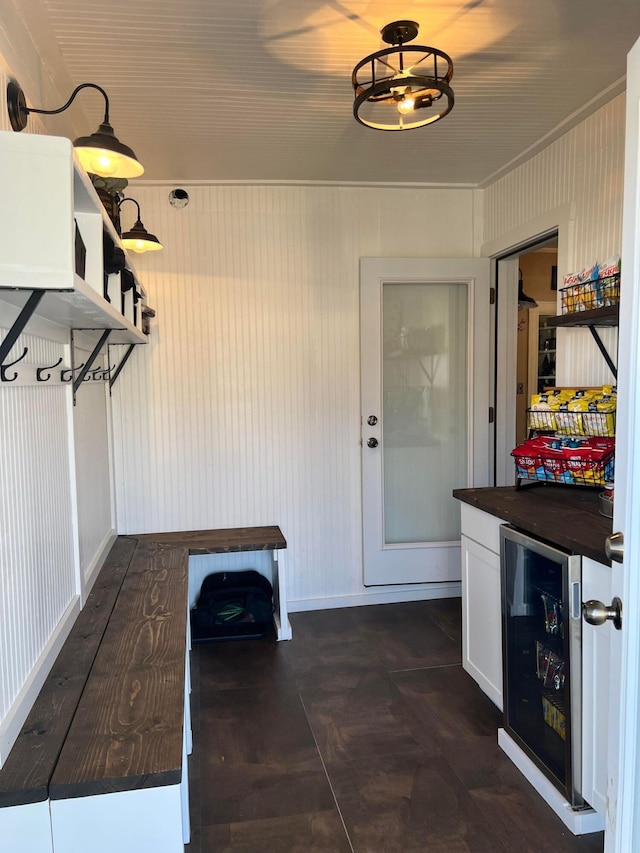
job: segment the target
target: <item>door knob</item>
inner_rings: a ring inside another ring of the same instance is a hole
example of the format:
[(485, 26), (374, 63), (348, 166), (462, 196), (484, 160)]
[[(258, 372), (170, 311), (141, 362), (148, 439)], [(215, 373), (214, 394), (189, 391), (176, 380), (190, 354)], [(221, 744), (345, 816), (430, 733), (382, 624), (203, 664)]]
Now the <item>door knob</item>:
[(624, 542), (624, 537), (622, 532), (616, 532), (618, 533), (613, 533), (605, 539), (605, 553), (608, 559), (618, 562), (623, 562)]
[(378, 420), (376, 416), (374, 415), (370, 415), (367, 419), (367, 424), (371, 426), (375, 426), (377, 424)]
[(372, 437), (367, 440), (367, 446), (370, 448), (376, 448), (378, 445), (378, 441), (376, 438)]
[(597, 600), (589, 600), (583, 604), (583, 617), (588, 624), (599, 626), (605, 624), (606, 621), (612, 620), (615, 628), (621, 631), (622, 623), (622, 601), (616, 596), (609, 607)]

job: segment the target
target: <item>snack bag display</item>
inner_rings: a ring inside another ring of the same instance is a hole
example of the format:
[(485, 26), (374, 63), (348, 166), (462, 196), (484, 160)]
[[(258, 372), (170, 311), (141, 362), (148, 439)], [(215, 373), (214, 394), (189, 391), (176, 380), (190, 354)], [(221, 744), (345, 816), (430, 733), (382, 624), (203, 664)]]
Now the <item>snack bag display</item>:
[(512, 451), (516, 464), (516, 474), (519, 479), (545, 480), (574, 485), (603, 485), (606, 480), (613, 479), (615, 439), (607, 437), (580, 436), (538, 436), (528, 439)]
[(528, 417), (528, 429), (537, 431), (556, 432), (564, 435), (613, 437), (615, 433), (615, 418), (617, 399), (615, 386), (606, 385), (599, 389), (554, 389), (543, 394), (532, 394)]
[(620, 270), (620, 260), (618, 256), (614, 256), (601, 263), (595, 262), (578, 272), (568, 274), (563, 277), (563, 286), (561, 290), (561, 314), (572, 313), (615, 305), (619, 302)]

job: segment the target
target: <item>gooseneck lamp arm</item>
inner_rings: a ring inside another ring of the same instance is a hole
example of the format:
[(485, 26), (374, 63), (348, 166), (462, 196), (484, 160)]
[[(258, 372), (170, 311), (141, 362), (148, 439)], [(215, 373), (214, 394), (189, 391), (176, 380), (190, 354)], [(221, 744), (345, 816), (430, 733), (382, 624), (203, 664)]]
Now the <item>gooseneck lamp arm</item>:
[(76, 87), (67, 101), (64, 105), (57, 109), (51, 110), (47, 110), (30, 107), (24, 107), (27, 113), (32, 113), (50, 115), (54, 115), (59, 114), (67, 110), (81, 90), (87, 88), (92, 88), (97, 90), (103, 95), (105, 102), (105, 113), (103, 122), (109, 125), (109, 100), (106, 91), (98, 85), (93, 83), (83, 83)]
[(137, 211), (137, 222), (140, 222), (141, 218), (141, 215), (139, 203), (134, 199), (130, 197), (123, 197), (118, 203), (119, 210), (123, 204), (128, 201), (132, 202), (136, 205)]

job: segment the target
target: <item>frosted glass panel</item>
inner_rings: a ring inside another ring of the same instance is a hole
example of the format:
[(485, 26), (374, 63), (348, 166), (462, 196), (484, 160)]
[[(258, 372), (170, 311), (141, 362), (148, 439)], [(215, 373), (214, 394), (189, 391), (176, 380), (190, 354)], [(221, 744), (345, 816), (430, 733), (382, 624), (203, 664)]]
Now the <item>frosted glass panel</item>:
[(459, 508), (451, 495), (453, 488), (467, 486), (467, 283), (391, 283), (383, 285), (383, 454), (384, 544), (454, 541), (460, 537)]

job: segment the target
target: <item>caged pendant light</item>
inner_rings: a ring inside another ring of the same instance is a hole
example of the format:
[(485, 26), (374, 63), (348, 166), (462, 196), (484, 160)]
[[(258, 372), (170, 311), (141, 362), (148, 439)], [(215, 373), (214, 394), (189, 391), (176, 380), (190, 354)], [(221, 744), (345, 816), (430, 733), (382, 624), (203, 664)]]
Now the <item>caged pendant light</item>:
[(85, 88), (93, 88), (101, 93), (105, 101), (105, 116), (97, 131), (90, 135), (76, 139), (73, 144), (81, 163), (87, 172), (106, 178), (135, 178), (143, 174), (144, 169), (132, 149), (118, 140), (109, 121), (109, 100), (105, 91), (98, 84), (88, 83), (80, 84), (72, 93), (67, 102), (60, 108), (53, 110), (46, 110), (27, 106), (23, 90), (15, 80), (10, 80), (7, 87), (7, 108), (12, 129), (18, 133), (26, 127), (28, 115), (32, 113), (50, 115), (62, 113), (71, 105), (80, 91)]
[(400, 131), (426, 126), (446, 116), (453, 109), (454, 97), (450, 84), (453, 73), (453, 62), (447, 54), (435, 48), (406, 44), (417, 37), (419, 26), (415, 21), (402, 20), (387, 24), (381, 31), (383, 41), (393, 46), (378, 51), (362, 59), (352, 71), (352, 84), (355, 95), (353, 113), (358, 122), (370, 128), (389, 131)]

